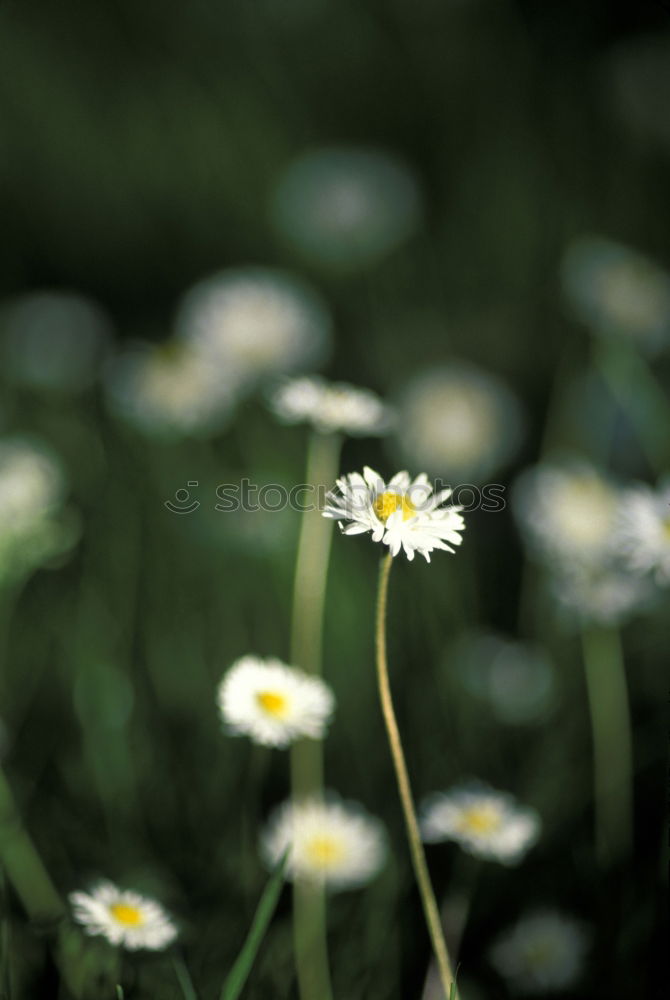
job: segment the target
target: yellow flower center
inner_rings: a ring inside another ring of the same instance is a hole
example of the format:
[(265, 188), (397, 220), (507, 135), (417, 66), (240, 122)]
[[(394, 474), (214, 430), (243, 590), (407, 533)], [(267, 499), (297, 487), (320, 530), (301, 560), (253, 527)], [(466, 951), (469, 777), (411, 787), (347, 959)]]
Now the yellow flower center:
[(287, 699), (282, 695), (272, 691), (261, 691), (256, 695), (257, 701), (261, 708), (270, 715), (280, 719), (285, 714), (287, 707)]
[(136, 907), (122, 903), (111, 904), (110, 909), (111, 914), (116, 921), (127, 926), (137, 926), (143, 923), (143, 917), (141, 911)]
[(406, 495), (402, 495), (392, 491), (385, 491), (375, 499), (373, 506), (376, 516), (385, 524), (390, 516), (398, 510), (402, 511), (403, 521), (415, 516), (416, 510), (414, 506)]
[(663, 520), (662, 530), (664, 539), (670, 542), (670, 517)]
[(316, 866), (323, 868), (331, 867), (339, 862), (343, 855), (343, 851), (342, 844), (327, 835), (321, 834), (313, 837), (307, 846), (306, 851), (311, 862)]
[(549, 940), (544, 940), (530, 943), (527, 949), (527, 961), (531, 968), (538, 971), (542, 971), (544, 969), (557, 959), (556, 948), (554, 943)]
[(501, 824), (501, 819), (498, 811), (494, 806), (487, 805), (469, 807), (462, 814), (459, 825), (462, 832), (484, 835), (493, 832), (499, 828)]

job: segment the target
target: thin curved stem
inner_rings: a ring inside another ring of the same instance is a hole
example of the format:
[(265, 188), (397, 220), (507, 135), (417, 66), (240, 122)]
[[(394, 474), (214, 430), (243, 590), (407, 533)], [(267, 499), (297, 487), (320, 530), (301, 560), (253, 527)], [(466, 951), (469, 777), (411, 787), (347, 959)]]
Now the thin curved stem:
[(404, 815), (412, 862), (444, 994), (450, 1000), (458, 1000), (458, 992), (443, 932), (438, 908), (432, 886), (419, 830), (405, 758), (392, 700), (388, 671), (385, 629), (389, 580), (392, 558), (390, 553), (381, 560), (376, 615), (376, 653), (377, 675), (380, 700)]
[(623, 654), (618, 629), (588, 628), (582, 632), (583, 656), (592, 732), (594, 763), (594, 795), (596, 838), (596, 853), (603, 866), (629, 852), (632, 842), (633, 792), (632, 732)]

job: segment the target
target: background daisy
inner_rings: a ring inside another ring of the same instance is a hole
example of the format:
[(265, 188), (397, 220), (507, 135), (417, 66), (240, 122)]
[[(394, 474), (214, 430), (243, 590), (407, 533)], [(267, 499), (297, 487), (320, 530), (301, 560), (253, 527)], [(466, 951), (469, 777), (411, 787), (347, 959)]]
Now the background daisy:
[(484, 785), (467, 785), (454, 788), (447, 792), (437, 793), (425, 800), (422, 806), (421, 828), (424, 840), (429, 843), (451, 840), (457, 842), (465, 851), (479, 857), (513, 865), (518, 863), (538, 839), (540, 832), (540, 819), (535, 810), (517, 804), (510, 794), (497, 791)]
[(453, 483), (481, 481), (511, 460), (521, 443), (523, 422), (520, 404), (506, 384), (499, 378), (474, 366), (457, 362), (441, 368), (420, 372), (410, 378), (404, 387), (398, 405), (399, 415), (396, 425), (396, 437), (404, 458)]
[(670, 584), (670, 480), (665, 479), (656, 491), (642, 483), (624, 492), (620, 506), (617, 528), (617, 538), (628, 565), (634, 572), (651, 574), (660, 585)]
[(280, 176), (273, 198), (272, 214), (277, 230), (285, 240), (308, 260), (342, 271), (354, 271), (378, 261), (407, 239), (419, 222), (421, 205), (418, 185), (407, 166), (384, 151), (352, 147), (327, 147), (306, 152), (289, 164)]
[(262, 659), (248, 654), (235, 662), (224, 676), (219, 686), (217, 698), (222, 719), (226, 728), (231, 734), (248, 736), (255, 742), (266, 746), (285, 747), (297, 739), (304, 737), (316, 739), (323, 737), (333, 712), (335, 701), (332, 691), (321, 678), (311, 676), (274, 658)]
[(138, 343), (127, 348), (106, 367), (105, 380), (108, 403), (112, 411), (142, 432), (151, 436), (173, 438), (210, 435), (222, 428), (230, 417), (239, 388), (235, 374), (229, 370), (215, 368), (187, 344), (172, 340), (156, 346)]
[(329, 795), (326, 801), (307, 799), (296, 804), (288, 802), (278, 808), (270, 819), (261, 841), (261, 851), (270, 869), (274, 869), (287, 850), (286, 877), (292, 880), (301, 880), (323, 884), (332, 891), (360, 887), (374, 878), (384, 863), (386, 855), (386, 836), (381, 823), (367, 814), (360, 806)]
[(327, 306), (318, 293), (302, 278), (284, 271), (258, 267), (225, 271), (203, 279), (186, 292), (179, 305), (176, 320), (177, 336), (182, 338), (211, 365), (221, 372), (232, 371), (241, 379), (252, 384), (260, 379), (318, 366), (329, 355), (332, 323)]
[(372, 391), (343, 383), (329, 383), (317, 376), (304, 376), (287, 382), (276, 390), (271, 400), (271, 406), (276, 415), (284, 422), (288, 424), (310, 422), (316, 430), (326, 434), (339, 432), (353, 436), (376, 435), (386, 433), (392, 421), (392, 411)]
[(130, 890), (121, 890), (112, 883), (104, 880), (88, 892), (73, 892), (69, 898), (75, 919), (89, 935), (100, 935), (106, 938), (110, 943), (133, 951), (143, 949), (159, 951), (167, 947), (177, 938), (177, 928), (169, 916), (157, 902)]
[(489, 952), (491, 963), (514, 991), (525, 994), (543, 994), (567, 991), (577, 983), (584, 970), (585, 960), (589, 945), (589, 935), (581, 922), (553, 910), (538, 910), (523, 917), (513, 927), (498, 938)]

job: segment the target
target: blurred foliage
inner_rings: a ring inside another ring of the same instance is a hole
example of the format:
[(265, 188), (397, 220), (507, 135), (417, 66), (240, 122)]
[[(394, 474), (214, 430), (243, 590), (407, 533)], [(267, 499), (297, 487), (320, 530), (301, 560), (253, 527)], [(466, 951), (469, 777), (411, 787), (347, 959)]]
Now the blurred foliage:
[[(602, 230), (668, 264), (668, 151), (619, 116), (608, 71), (612, 54), (657, 34), (668, 40), (669, 15), (663, 4), (491, 0), (309, 0), (161, 3), (7, 0), (0, 7), (0, 289), (5, 299), (40, 287), (74, 289), (102, 303), (121, 337), (167, 337), (177, 299), (192, 282), (221, 266), (254, 264), (288, 266), (310, 277), (335, 311), (337, 338), (329, 373), (394, 397), (413, 370), (460, 357), (495, 372), (511, 383), (529, 413), (526, 443), (505, 484), (549, 442), (613, 467), (621, 478), (653, 477), (635, 428), (589, 359), (589, 342), (560, 302), (559, 258), (572, 236)], [(255, 851), (259, 823), (288, 790), (286, 757), (222, 736), (214, 702), (215, 685), (231, 660), (248, 651), (287, 658), (290, 598), (299, 515), (278, 515), (274, 531), (214, 513), (216, 484), (242, 479), (291, 485), (303, 479), (306, 432), (278, 427), (257, 399), (242, 404), (233, 426), (210, 442), (149, 443), (108, 417), (97, 389), (68, 398), (2, 386), (2, 430), (37, 433), (64, 459), (82, 535), (72, 554), (2, 594), (0, 649), (3, 755), (24, 819), (55, 882), (64, 893), (102, 874), (162, 899), (181, 923), (184, 956), (202, 998), (215, 998), (244, 941), (266, 878)], [(635, 735), (636, 817), (634, 856), (605, 872), (597, 870), (592, 845), (589, 732), (577, 640), (559, 630), (534, 592), (510, 515), (471, 512), (463, 551), (425, 565), (399, 563), (392, 577), (389, 634), (393, 682), (418, 795), (474, 774), (534, 805), (543, 816), (545, 835), (520, 870), (482, 866), (461, 952), (465, 997), (509, 995), (484, 959), (493, 937), (531, 903), (555, 903), (595, 927), (595, 942), (577, 998), (652, 996), (662, 937), (661, 903), (663, 678), (670, 624), (663, 614), (632, 623), (625, 638)], [(334, 540), (325, 635), (325, 672), (339, 699), (336, 720), (325, 748), (328, 783), (385, 820), (394, 858), (370, 889), (333, 898), (328, 917), (336, 997), (353, 1000), (404, 1000), (420, 996), (429, 959), (374, 689), (371, 618), (377, 552), (368, 542)], [(387, 148), (413, 167), (426, 205), (422, 226), (412, 239), (366, 273), (328, 276), (291, 256), (272, 229), (270, 202), (279, 171), (306, 147), (340, 142)], [(474, 627), (544, 644), (556, 669), (556, 704), (537, 722), (504, 726), (482, 699), (462, 686), (451, 653), (457, 639)], [(113, 996), (105, 986), (64, 983), (50, 950), (5, 885), (0, 994), (7, 997)], [(244, 996), (294, 998), (289, 893), (285, 893)], [(124, 957), (125, 997), (181, 996), (168, 956)], [(341, 468), (389, 467), (397, 461), (390, 443), (346, 442)], [(455, 847), (428, 852), (438, 893), (460, 877)], [(188, 480), (197, 480), (200, 511), (175, 517), (163, 506)], [(668, 380), (668, 359), (656, 363), (659, 380)]]

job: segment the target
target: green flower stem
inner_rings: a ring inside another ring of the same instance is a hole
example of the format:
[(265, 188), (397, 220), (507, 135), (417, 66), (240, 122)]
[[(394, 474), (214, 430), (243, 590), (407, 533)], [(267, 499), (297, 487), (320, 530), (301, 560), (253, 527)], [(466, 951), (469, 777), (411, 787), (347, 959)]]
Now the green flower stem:
[(405, 821), (412, 862), (443, 990), (444, 996), (458, 1000), (458, 992), (447, 949), (435, 896), (433, 891), (416, 815), (404, 753), (393, 706), (388, 671), (386, 644), (386, 620), (389, 577), (393, 558), (389, 552), (381, 561), (376, 616), (376, 651), (377, 673), (380, 701)]
[(327, 919), (326, 898), (324, 888), (316, 884), (296, 881), (293, 887), (294, 942), (299, 992), (301, 1000), (332, 1000), (332, 990), (327, 942)]
[(331, 486), (338, 474), (341, 440), (338, 435), (313, 432), (309, 443), (306, 473), (306, 483), (313, 489), (306, 501), (312, 509), (306, 510), (303, 515), (298, 547), (294, 585), (291, 642), (292, 663), (311, 673), (319, 674), (321, 670), (323, 620), (327, 575), (331, 543), (333, 522), (323, 517), (318, 505), (321, 498), (319, 491)]
[[(314, 490), (307, 499), (314, 508), (303, 513), (298, 547), (294, 586), (290, 663), (318, 677), (322, 669), (323, 624), (327, 578), (332, 532), (332, 522), (324, 518), (318, 508), (318, 490), (335, 482), (338, 470), (341, 442), (339, 436), (313, 433), (310, 441), (307, 460), (306, 481)], [(326, 905), (324, 888), (295, 882), (293, 892), (294, 945), (300, 1000), (329, 1000), (332, 996), (327, 948)], [(321, 740), (301, 740), (291, 748), (291, 776), (292, 796), (295, 803), (308, 795), (319, 796), (323, 794), (323, 752)]]
[(626, 412), (638, 435), (640, 444), (652, 469), (658, 474), (665, 473), (670, 457), (670, 443), (666, 429), (670, 423), (670, 406), (666, 395), (647, 362), (630, 344), (608, 341), (595, 344), (593, 355), (595, 366), (602, 376), (615, 400)]
[(30, 838), (21, 821), (11, 789), (2, 769), (0, 769), (0, 862), (8, 879), (31, 920), (43, 923), (58, 922), (65, 914), (65, 908)]
[(601, 864), (605, 865), (627, 854), (631, 850), (632, 840), (633, 796), (632, 735), (624, 661), (619, 632), (615, 629), (587, 627), (582, 631), (582, 646), (593, 742), (596, 853)]

